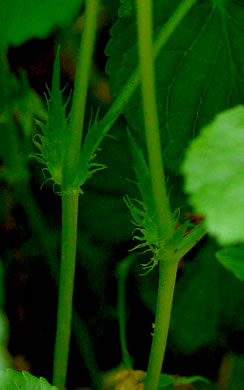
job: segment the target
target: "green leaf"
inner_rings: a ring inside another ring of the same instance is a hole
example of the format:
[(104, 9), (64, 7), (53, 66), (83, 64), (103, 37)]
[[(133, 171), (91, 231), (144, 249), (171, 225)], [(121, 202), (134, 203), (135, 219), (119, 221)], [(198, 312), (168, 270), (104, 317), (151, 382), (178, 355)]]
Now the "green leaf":
[[(117, 118), (117, 113), (112, 111), (106, 119), (105, 116), (100, 120), (98, 120), (99, 109), (98, 109), (95, 116), (93, 123), (90, 121), (89, 127), (82, 146), (80, 158), (80, 167), (87, 167), (89, 164), (96, 156), (97, 151), (99, 151), (99, 147), (104, 138), (108, 136), (107, 133), (110, 128), (110, 122), (114, 123), (116, 121), (113, 119)], [(101, 169), (105, 168), (105, 166), (101, 164)]]
[(37, 378), (25, 371), (20, 372), (12, 370), (13, 369), (8, 369), (5, 371), (0, 371), (0, 386), (1, 390), (20, 390), (18, 389), (25, 390), (58, 390), (56, 386), (52, 386), (43, 378)]
[(138, 146), (134, 138), (128, 130), (128, 134), (132, 151), (133, 158), (134, 162), (134, 168), (136, 176), (137, 182), (137, 186), (139, 190), (142, 200), (147, 209), (150, 210), (151, 216), (152, 214), (152, 218), (156, 223), (155, 216), (156, 211), (155, 208), (153, 194), (151, 180), (150, 171), (148, 166), (144, 158), (142, 151)]
[(62, 26), (71, 22), (77, 14), (83, 3), (83, 0), (63, 0), (61, 5), (59, 0), (44, 0), (40, 1), (36, 0), (12, 0), (11, 2), (1, 1), (0, 4), (0, 34), (1, 38), (0, 43), (0, 52), (5, 49), (10, 45), (14, 46), (18, 46), (22, 44), (26, 41), (35, 38), (45, 38), (47, 35), (52, 33), (55, 28)]
[(120, 0), (112, 0), (114, 1), (108, 0), (103, 0), (102, 5), (105, 8), (105, 12), (109, 19), (110, 19), (113, 21), (115, 21), (117, 18), (118, 10), (120, 6)]
[[(36, 122), (40, 127), (42, 131), (42, 135), (38, 134), (33, 139), (34, 144), (40, 151), (40, 153), (33, 153), (29, 156), (35, 158), (47, 167), (43, 170), (48, 170), (51, 176), (52, 177), (46, 180), (53, 180), (55, 184), (60, 185), (62, 184), (62, 173), (64, 158), (69, 137), (68, 118), (66, 115), (66, 108), (69, 98), (64, 105), (62, 93), (64, 92), (60, 89), (60, 64), (59, 60), (60, 54), (60, 47), (58, 47), (54, 63), (51, 91), (47, 90), (50, 98), (46, 97), (46, 101), (48, 110), (48, 118), (46, 124), (36, 119)], [(38, 137), (40, 141), (36, 141)]]
[[(205, 238), (199, 245), (198, 251), (196, 252), (197, 248), (186, 257), (182, 274), (176, 284), (170, 326), (168, 342), (168, 347), (173, 356), (177, 357), (181, 354), (189, 356), (197, 352), (204, 356), (204, 360), (206, 364), (214, 358), (216, 351), (220, 348), (228, 349), (232, 348), (232, 344), (229, 344), (229, 335), (238, 332), (242, 332), (244, 328), (244, 315), (243, 306), (244, 284), (222, 266), (216, 259), (215, 253), (217, 249), (216, 242), (213, 240)], [(151, 273), (148, 277), (143, 280), (138, 277), (137, 281), (143, 302), (150, 311), (155, 313), (157, 292), (157, 274)]]
[[(54, 185), (58, 185), (62, 187), (63, 182), (62, 178), (63, 174), (63, 168), (65, 161), (66, 152), (70, 137), (69, 118), (66, 114), (66, 110), (70, 97), (63, 104), (63, 92), (65, 91), (60, 89), (60, 63), (59, 59), (60, 55), (60, 47), (58, 47), (54, 63), (51, 92), (48, 88), (49, 99), (46, 96), (46, 100), (48, 111), (48, 118), (45, 124), (36, 119), (36, 122), (42, 130), (42, 134), (38, 134), (34, 136), (33, 141), (36, 147), (39, 149), (40, 153), (33, 153), (29, 156), (36, 158), (40, 163), (45, 165), (43, 171), (47, 171), (50, 173), (50, 177), (45, 180), (42, 186), (49, 180), (54, 180)], [(67, 192), (83, 193), (80, 187), (85, 183), (87, 179), (91, 177), (95, 172), (105, 168), (104, 164), (97, 163), (93, 161), (96, 156), (96, 149), (89, 149), (89, 154), (86, 149), (83, 147), (81, 151), (80, 162), (79, 166), (72, 179), (72, 184)], [(92, 126), (96, 127), (98, 120), (99, 109), (98, 108), (94, 120), (91, 115), (87, 136), (87, 138), (90, 133)]]
[[(102, 170), (106, 168), (105, 164), (98, 163), (93, 161), (97, 155), (97, 151), (99, 151), (99, 144), (95, 146), (92, 142), (87, 142), (86, 143), (87, 139), (92, 140), (92, 136), (90, 139), (90, 134), (92, 133), (92, 129), (97, 128), (99, 112), (100, 110), (98, 107), (94, 119), (92, 113), (90, 120), (85, 140), (80, 153), (80, 161), (79, 166), (74, 184), (74, 191), (81, 186), (96, 172)], [(82, 189), (78, 192), (83, 193)], [(88, 143), (89, 147), (87, 148)]]
[(230, 271), (239, 279), (244, 282), (244, 245), (237, 247), (232, 247), (220, 249), (216, 254), (216, 257), (225, 268)]
[(218, 249), (214, 240), (208, 239), (201, 243), (199, 250), (194, 258), (190, 255), (189, 261), (186, 260), (183, 270), (183, 275), (176, 285), (169, 335), (169, 347), (174, 355), (179, 352), (189, 355), (200, 349), (210, 347), (213, 352), (218, 348), (229, 348), (228, 341), (228, 335), (233, 332), (242, 332), (244, 325), (243, 298), (244, 290), (244, 284), (222, 266), (216, 259), (215, 252)]
[[(187, 355), (190, 355), (200, 348), (212, 344), (213, 348), (218, 342), (218, 326), (221, 316), (221, 303), (220, 299), (221, 289), (220, 281), (221, 275), (218, 271), (222, 268), (214, 258), (214, 250), (215, 246), (213, 242), (209, 242), (204, 248), (203, 246), (194, 261), (185, 264), (183, 277), (179, 281), (176, 286), (174, 304), (172, 308), (172, 314), (169, 334), (170, 336), (169, 341), (173, 347)], [(206, 279), (207, 281), (207, 289), (206, 286)]]
[(206, 226), (210, 234), (214, 235), (221, 244), (233, 244), (244, 241), (244, 144), (244, 106), (238, 106), (218, 115), (215, 120), (205, 127), (198, 138), (193, 141), (187, 153), (182, 169), (186, 179), (185, 186), (186, 192), (190, 194), (190, 201), (198, 213), (206, 216)]
[[(244, 14), (243, 2), (234, 0), (215, 1), (205, 0), (197, 2), (175, 31), (155, 61), (156, 89), (161, 136), (165, 165), (168, 170), (178, 173), (185, 149), (189, 143), (199, 132), (217, 113), (234, 105), (244, 102), (243, 76), (244, 68), (244, 36), (243, 32)], [(120, 18), (111, 29), (111, 39), (106, 48), (106, 55), (110, 57), (107, 63), (106, 70), (110, 77), (110, 91), (113, 96), (117, 96), (138, 63), (137, 32), (133, 11), (129, 16)], [(136, 132), (141, 141), (145, 142), (143, 138), (143, 108), (140, 89), (139, 87), (126, 106), (124, 113), (130, 127)], [(158, 31), (167, 21), (182, 0), (167, 1), (163, 0), (154, 0), (153, 8), (154, 37)]]

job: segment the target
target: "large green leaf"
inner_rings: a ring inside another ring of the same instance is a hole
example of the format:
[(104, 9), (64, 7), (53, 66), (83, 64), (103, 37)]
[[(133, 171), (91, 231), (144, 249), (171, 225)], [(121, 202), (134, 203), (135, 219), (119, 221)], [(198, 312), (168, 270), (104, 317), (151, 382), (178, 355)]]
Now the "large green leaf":
[(211, 122), (202, 132), (200, 136), (193, 141), (187, 153), (183, 168), (186, 179), (185, 189), (191, 196), (191, 202), (199, 213), (206, 216), (206, 224), (208, 231), (216, 237), (221, 244), (233, 244), (244, 241), (244, 142), (244, 106), (238, 106), (218, 115), (215, 121)]
[[(244, 101), (243, 79), (244, 61), (244, 36), (243, 32), (244, 18), (244, 5), (242, 1), (233, 0), (211, 1), (198, 1), (173, 34), (155, 61), (156, 75), (156, 90), (163, 148), (166, 168), (177, 173), (185, 149), (191, 139), (195, 137), (201, 128), (213, 118), (216, 113)], [(138, 62), (136, 41), (137, 37), (134, 8), (133, 12), (121, 17), (111, 30), (111, 39), (106, 48), (106, 53), (109, 57), (106, 70), (109, 75), (112, 95), (118, 95), (121, 89)], [(131, 127), (138, 131), (138, 136), (142, 137), (143, 121), (143, 109), (139, 87), (125, 108), (125, 115)], [(154, 31), (155, 35), (168, 19), (179, 4), (180, 0), (167, 1), (163, 0), (155, 0), (153, 10)]]
[(36, 0), (12, 0), (8, 2), (4, 1), (0, 1), (0, 52), (5, 49), (10, 45), (17, 46), (23, 44), (24, 42), (33, 38), (44, 38), (49, 34), (57, 27), (62, 26), (72, 21), (75, 16), (83, 4), (83, 0), (62, 0), (62, 3), (58, 0), (44, 0), (40, 1)]
[(214, 240), (207, 240), (199, 250), (193, 261), (186, 262), (183, 271), (183, 277), (177, 282), (176, 287), (170, 327), (169, 340), (169, 347), (176, 352), (179, 351), (190, 355), (202, 347), (206, 347), (210, 346), (213, 350), (217, 347), (226, 347), (228, 340), (227, 333), (243, 331), (244, 325), (244, 318), (243, 303), (244, 285), (231, 273), (224, 268), (215, 258), (216, 246)]
[(43, 378), (37, 378), (33, 376), (27, 372), (26, 371), (18, 372), (11, 369), (7, 369), (6, 371), (0, 371), (0, 386), (1, 390), (20, 390), (18, 389), (25, 390), (58, 390), (57, 387), (52, 386)]
[(242, 245), (238, 247), (232, 247), (220, 249), (216, 254), (216, 256), (220, 262), (224, 267), (230, 271), (239, 279), (244, 282), (244, 246)]

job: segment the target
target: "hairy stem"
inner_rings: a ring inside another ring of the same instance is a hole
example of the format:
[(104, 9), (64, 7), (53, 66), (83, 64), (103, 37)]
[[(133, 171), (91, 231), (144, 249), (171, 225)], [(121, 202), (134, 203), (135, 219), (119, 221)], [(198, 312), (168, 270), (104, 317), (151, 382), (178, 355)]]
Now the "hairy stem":
[(65, 387), (67, 371), (70, 340), (72, 311), (72, 304), (75, 270), (76, 248), (77, 229), (78, 209), (78, 194), (67, 195), (63, 194), (62, 197), (62, 247), (61, 262), (59, 282), (58, 308), (57, 317), (57, 321), (56, 340), (54, 352), (53, 385), (57, 386), (60, 390), (63, 390)]
[[(137, 18), (138, 36), (139, 62), (141, 74), (142, 95), (143, 101), (144, 122), (152, 185), (159, 229), (159, 237), (162, 242), (172, 237), (174, 230), (173, 219), (171, 213), (169, 201), (166, 190), (166, 185), (161, 150), (160, 134), (159, 130), (156, 99), (155, 92), (155, 82), (153, 60), (152, 31), (152, 4), (150, 0), (137, 0)], [(177, 269), (177, 262), (171, 263), (170, 259), (162, 258), (161, 253), (159, 255), (159, 280), (155, 329), (147, 373), (145, 390), (157, 390), (165, 351), (169, 325), (175, 281)]]
[(74, 194), (69, 191), (70, 187), (76, 176), (79, 163), (84, 118), (91, 61), (94, 48), (97, 15), (99, 3), (99, 0), (88, 0), (86, 4), (84, 20), (84, 28), (82, 36), (75, 80), (75, 84), (71, 112), (70, 141), (67, 150), (63, 172), (62, 197), (62, 246), (60, 274), (57, 322), (57, 329), (54, 355), (53, 384), (61, 390), (65, 388), (66, 377), (67, 373), (70, 338), (71, 331), (72, 303), (75, 271), (76, 249), (77, 224), (78, 216), (78, 194)]
[(85, 3), (84, 25), (81, 40), (78, 60), (74, 86), (74, 91), (72, 101), (70, 124), (71, 127), (70, 132), (70, 140), (66, 155), (65, 168), (63, 173), (64, 177), (64, 181), (68, 186), (73, 177), (73, 173), (78, 169), (83, 129), (84, 118), (88, 86), (90, 74), (91, 64), (96, 34), (96, 23), (99, 6), (99, 0), (90, 0)]
[(159, 279), (155, 326), (153, 339), (149, 361), (145, 386), (145, 390), (157, 390), (165, 353), (169, 327), (176, 277), (178, 264), (181, 258), (193, 248), (207, 233), (203, 222), (193, 228), (188, 234), (181, 230), (181, 228), (175, 232), (172, 238), (168, 241), (166, 241), (164, 246), (161, 250), (159, 256)]
[[(152, 45), (152, 0), (136, 0), (137, 10), (138, 47), (139, 51), (139, 64), (141, 76), (144, 122), (150, 170), (156, 211), (157, 215), (159, 231), (159, 238), (161, 243), (171, 239), (174, 234), (174, 222), (167, 194), (166, 184), (161, 150), (160, 134), (158, 121), (156, 95), (155, 91), (154, 60), (155, 56), (159, 50), (159, 40), (156, 41), (156, 45)], [(157, 390), (166, 348), (176, 277), (178, 264), (180, 259), (179, 255), (172, 257), (172, 252), (166, 252), (162, 247), (159, 252), (159, 280), (156, 313), (155, 328), (149, 361), (145, 386), (145, 390)], [(166, 40), (186, 13), (186, 4), (193, 5), (194, 1), (183, 1), (183, 2), (166, 25)]]
[(207, 233), (205, 225), (205, 221), (202, 221), (201, 223), (195, 226), (189, 232), (185, 231), (183, 226), (176, 230), (173, 236), (170, 240), (165, 242), (164, 249), (165, 253), (172, 253), (172, 258), (174, 259), (181, 258), (187, 254)]
[(163, 241), (171, 236), (174, 230), (169, 201), (166, 190), (166, 184), (162, 157), (160, 135), (158, 120), (156, 96), (155, 91), (155, 80), (153, 58), (152, 31), (152, 5), (150, 0), (137, 0), (137, 18), (138, 38), (139, 60), (141, 79), (143, 106), (145, 134), (149, 161), (149, 166), (151, 174), (152, 186), (154, 196), (155, 204), (160, 232), (160, 240)]

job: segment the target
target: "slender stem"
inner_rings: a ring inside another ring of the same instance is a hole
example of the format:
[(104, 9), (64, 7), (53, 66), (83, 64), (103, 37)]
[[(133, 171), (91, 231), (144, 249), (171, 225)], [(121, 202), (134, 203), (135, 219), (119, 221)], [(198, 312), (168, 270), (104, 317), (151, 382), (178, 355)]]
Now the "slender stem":
[(69, 181), (73, 179), (72, 175), (78, 167), (82, 137), (87, 94), (90, 72), (92, 58), (96, 34), (96, 23), (99, 6), (99, 0), (88, 0), (85, 4), (84, 24), (80, 47), (74, 86), (74, 91), (72, 101), (70, 125), (71, 126), (70, 133), (70, 141), (67, 150), (64, 174), (64, 183), (68, 185)]
[(145, 386), (145, 390), (157, 390), (165, 352), (170, 321), (173, 297), (175, 285), (178, 261), (172, 261), (168, 258), (166, 262), (162, 257), (159, 263), (159, 278), (158, 293), (156, 311), (156, 316), (154, 332), (147, 373)]
[(172, 258), (174, 259), (181, 258), (187, 254), (207, 233), (206, 227), (205, 225), (205, 221), (202, 221), (201, 223), (195, 226), (188, 232), (184, 231), (183, 227), (176, 230), (173, 236), (170, 240), (165, 242), (164, 249), (165, 253), (172, 253)]
[(168, 20), (159, 32), (155, 41), (154, 48), (154, 60), (164, 45), (175, 30), (176, 28), (181, 22), (187, 14), (192, 7), (198, 0), (182, 0), (182, 1)]
[(59, 390), (63, 390), (65, 386), (67, 371), (69, 350), (71, 329), (72, 305), (75, 269), (76, 249), (77, 228), (78, 210), (78, 194), (66, 195), (62, 193), (62, 249), (60, 275), (57, 320), (56, 340), (54, 354), (53, 385), (57, 386)]
[(117, 268), (118, 286), (118, 301), (117, 305), (119, 325), (120, 339), (122, 359), (123, 364), (126, 369), (131, 369), (132, 367), (130, 356), (128, 351), (126, 339), (126, 290), (125, 286), (130, 266), (135, 261), (136, 255), (130, 255), (120, 262)]
[(63, 173), (62, 198), (62, 247), (58, 306), (56, 339), (54, 355), (53, 384), (64, 390), (66, 380), (70, 339), (71, 329), (72, 307), (72, 302), (75, 270), (76, 248), (77, 223), (78, 215), (78, 194), (71, 193), (70, 188), (76, 176), (79, 163), (85, 109), (91, 61), (94, 48), (97, 15), (99, 3), (99, 0), (88, 0), (86, 4), (84, 20), (84, 28), (82, 36), (75, 80), (75, 85), (71, 110), (70, 140), (65, 158)]
[[(159, 130), (156, 99), (155, 92), (155, 82), (153, 60), (152, 31), (152, 4), (150, 0), (137, 0), (137, 18), (138, 36), (139, 62), (141, 73), (142, 94), (143, 102), (144, 121), (147, 146), (154, 198), (158, 221), (159, 231), (161, 242), (172, 237), (174, 231), (173, 218), (171, 213), (169, 201), (166, 190), (166, 185), (161, 150), (160, 134)], [(157, 304), (154, 336), (150, 355), (145, 388), (147, 390), (157, 390), (165, 351), (171, 312), (172, 302), (177, 269), (177, 262), (172, 262), (168, 259), (162, 258), (162, 250), (159, 255), (159, 280)]]
[(126, 304), (125, 287), (126, 279), (126, 275), (122, 274), (119, 278), (118, 283), (118, 313), (119, 323), (120, 339), (122, 358), (123, 363), (126, 369), (127, 368), (132, 368), (130, 359), (127, 346), (126, 337), (126, 314), (125, 310)]
[(180, 259), (202, 239), (207, 234), (204, 221), (192, 229), (188, 234), (183, 237), (184, 232), (179, 230), (175, 232), (171, 240), (167, 241), (161, 250), (159, 256), (159, 280), (156, 313), (156, 318), (152, 345), (150, 355), (145, 386), (145, 390), (157, 390), (165, 352), (170, 321), (173, 298), (176, 278), (178, 264)]
[(152, 5), (151, 0), (137, 0), (137, 19), (138, 37), (139, 61), (141, 76), (141, 80), (143, 104), (144, 121), (147, 147), (149, 160), (149, 167), (151, 172), (152, 186), (157, 214), (158, 224), (160, 231), (160, 239), (163, 240), (168, 238), (172, 235), (174, 230), (169, 201), (166, 190), (166, 185), (161, 149), (160, 133), (158, 121), (157, 107), (155, 91), (155, 80), (153, 60), (152, 29)]
[[(27, 182), (23, 187), (23, 183), (15, 185), (15, 194), (18, 202), (22, 202), (24, 207), (25, 207), (31, 224), (33, 234), (42, 249), (46, 264), (49, 269), (52, 280), (56, 288), (58, 285), (58, 268), (56, 252), (50, 242), (46, 240), (48, 229), (38, 207), (33, 199), (33, 194)], [(94, 390), (101, 390), (101, 374), (98, 369), (92, 344), (90, 335), (82, 318), (78, 314), (74, 307), (73, 310), (73, 314), (72, 325), (74, 336), (79, 347), (86, 367), (91, 378), (92, 388)]]
[(92, 344), (88, 329), (85, 323), (75, 310), (73, 312), (73, 331), (76, 342), (83, 357), (85, 365), (91, 378), (91, 386), (92, 390), (102, 390), (102, 373), (98, 369)]
[[(25, 145), (22, 143), (18, 142), (18, 133), (16, 127), (11, 120), (11, 131), (6, 132), (11, 138), (9, 144), (12, 148), (8, 155), (10, 159), (8, 162), (10, 167), (18, 167), (19, 172), (25, 172), (25, 175), (15, 183), (15, 190), (13, 194), (14, 198), (14, 202), (18, 203), (20, 202), (25, 209), (30, 223), (33, 237), (42, 251), (44, 259), (49, 270), (52, 280), (56, 289), (58, 285), (58, 266), (56, 250), (50, 240), (45, 239), (49, 234), (49, 229), (47, 226), (38, 206), (33, 198), (33, 193), (29, 185), (29, 181)], [(92, 385), (94, 390), (101, 390), (101, 375), (97, 367), (94, 353), (89, 333), (84, 322), (74, 308), (73, 311), (73, 332), (81, 351), (83, 359), (91, 378)]]
[[(131, 75), (115, 100), (108, 111), (102, 119), (96, 126), (98, 126), (101, 134), (93, 148), (96, 149), (99, 145), (107, 133), (113, 125), (121, 113), (138, 86), (140, 79), (140, 74), (139, 67), (138, 65)], [(155, 59), (158, 55), (176, 28), (180, 23), (183, 19), (187, 13), (197, 0), (183, 0), (178, 7), (165, 24), (159, 31), (153, 44), (153, 58)]]
[[(174, 233), (174, 223), (166, 190), (166, 184), (161, 149), (160, 134), (158, 122), (154, 69), (153, 61), (161, 46), (171, 34), (195, 1), (183, 1), (165, 26), (163, 41), (157, 40), (155, 45), (152, 44), (152, 0), (137, 0), (137, 18), (139, 61), (141, 77), (144, 119), (146, 139), (155, 205), (158, 221), (160, 242), (164, 242), (171, 239)], [(166, 348), (176, 277), (178, 263), (181, 257), (173, 256), (171, 251), (167, 252), (162, 247), (159, 252), (159, 281), (154, 335), (150, 355), (145, 386), (145, 390), (157, 390)]]

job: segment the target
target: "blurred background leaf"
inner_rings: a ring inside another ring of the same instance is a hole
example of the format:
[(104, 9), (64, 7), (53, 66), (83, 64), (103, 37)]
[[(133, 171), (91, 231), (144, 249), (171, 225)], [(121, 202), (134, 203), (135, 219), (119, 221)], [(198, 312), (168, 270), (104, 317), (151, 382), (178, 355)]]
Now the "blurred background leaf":
[(26, 0), (14, 0), (10, 2), (0, 2), (0, 33), (1, 37), (0, 52), (7, 49), (8, 46), (18, 46), (22, 44), (26, 41), (35, 38), (45, 38), (56, 28), (69, 23), (75, 17), (82, 6), (84, 0), (63, 0), (61, 6), (59, 1), (55, 0), (44, 0), (40, 2), (35, 0), (30, 1)]
[(244, 177), (243, 173), (244, 169), (243, 147), (244, 141), (244, 106), (239, 105), (235, 107), (220, 113), (203, 129), (198, 137), (194, 139), (187, 151), (182, 167), (185, 179), (185, 190), (190, 196), (190, 202), (198, 214), (205, 216), (206, 230), (217, 239), (221, 245), (233, 245), (244, 241), (243, 225), (244, 213), (244, 203), (243, 199), (244, 187)]

